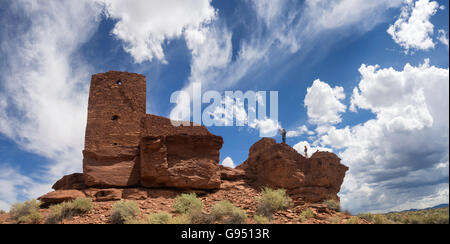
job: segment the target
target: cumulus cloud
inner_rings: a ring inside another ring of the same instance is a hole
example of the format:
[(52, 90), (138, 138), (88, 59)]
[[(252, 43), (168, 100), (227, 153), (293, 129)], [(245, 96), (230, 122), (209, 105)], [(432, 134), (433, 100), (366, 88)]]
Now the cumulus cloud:
[(392, 37), (395, 42), (406, 50), (406, 54), (410, 50), (428, 50), (434, 48), (435, 44), (432, 39), (434, 31), (434, 25), (430, 22), (430, 18), (436, 13), (439, 7), (438, 3), (434, 1), (424, 0), (412, 1), (414, 0), (405, 0), (406, 4), (402, 9), (400, 16), (393, 25), (391, 25), (387, 31)]
[(301, 136), (305, 134), (310, 135), (314, 134), (314, 132), (310, 131), (306, 125), (302, 125), (295, 130), (288, 131), (286, 135), (289, 138), (293, 138)]
[(318, 151), (325, 152), (333, 152), (332, 149), (324, 147), (310, 145), (310, 143), (306, 141), (302, 141), (293, 146), (293, 147), (298, 153), (304, 156), (305, 156), (305, 147), (306, 145), (308, 155), (307, 156), (310, 157), (311, 157), (311, 155)]
[(336, 124), (341, 122), (342, 120), (340, 113), (345, 112), (347, 107), (341, 103), (341, 100), (345, 99), (345, 95), (343, 87), (338, 87), (332, 88), (326, 83), (319, 80), (315, 80), (312, 86), (308, 88), (304, 103), (307, 109), (307, 113), (311, 123), (316, 124)]
[(273, 137), (277, 135), (278, 131), (281, 127), (280, 122), (269, 118), (264, 118), (266, 119), (257, 119), (250, 123), (249, 126), (251, 128), (259, 129), (260, 133), (260, 137)]
[(136, 0), (132, 2), (125, 0), (98, 0), (105, 3), (108, 16), (118, 20), (112, 32), (116, 37), (124, 42), (124, 50), (130, 54), (138, 64), (145, 61), (151, 61), (155, 58), (166, 63), (163, 47), (164, 43), (170, 40), (186, 36), (192, 41), (203, 41), (207, 39), (204, 33), (204, 26), (211, 22), (216, 16), (216, 11), (210, 4), (212, 0), (167, 0), (163, 1), (155, 0)]
[(231, 157), (226, 157), (222, 162), (221, 166), (222, 165), (226, 167), (233, 168), (237, 167), (236, 166), (233, 161)]
[(344, 164), (348, 165), (350, 169), (345, 179), (341, 194), (342, 203), (344, 207), (354, 212), (363, 211), (383, 211), (402, 210), (414, 207), (430, 207), (437, 203), (448, 202), (448, 190), (449, 126), (449, 70), (431, 66), (427, 59), (423, 64), (416, 67), (407, 63), (401, 71), (390, 68), (381, 69), (378, 65), (372, 66), (362, 65), (360, 71), (362, 78), (352, 97), (352, 110), (363, 109), (371, 111), (377, 117), (361, 124), (338, 129), (332, 126), (326, 130), (316, 143), (325, 146), (329, 146), (338, 150)]

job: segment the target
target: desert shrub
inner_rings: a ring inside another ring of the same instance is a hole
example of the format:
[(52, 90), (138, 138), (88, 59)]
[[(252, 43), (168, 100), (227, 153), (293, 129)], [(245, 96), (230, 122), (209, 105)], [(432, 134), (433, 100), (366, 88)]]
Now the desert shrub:
[(203, 204), (200, 199), (198, 199), (195, 193), (190, 193), (192, 194), (183, 194), (177, 197), (176, 196), (174, 207), (175, 211), (179, 213), (184, 214), (191, 212), (201, 212), (203, 208)]
[(0, 210), (0, 214), (5, 214), (7, 213), (3, 210)]
[(287, 209), (291, 204), (292, 201), (286, 193), (286, 190), (282, 189), (274, 190), (266, 187), (262, 191), (262, 195), (258, 200), (259, 204), (258, 209), (258, 214), (268, 217), (272, 217), (272, 214), (279, 210)]
[(145, 219), (140, 219), (136, 217), (131, 216), (125, 217), (123, 224), (130, 225), (136, 225), (140, 224), (138, 225), (146, 224)]
[(170, 223), (171, 224), (191, 224), (191, 221), (189, 216), (184, 214), (185, 215), (181, 215), (173, 217)]
[(353, 216), (347, 220), (346, 223), (347, 224), (359, 224), (359, 222), (360, 218), (356, 216)]
[(253, 218), (256, 224), (269, 224), (270, 222), (269, 218), (265, 217), (266, 216), (255, 215)]
[(377, 214), (375, 215), (373, 220), (375, 224), (393, 224), (393, 222), (389, 220), (389, 219), (384, 216), (380, 214)]
[(245, 211), (235, 206), (229, 201), (222, 201), (218, 203), (217, 203), (213, 206), (211, 211), (211, 215), (215, 221), (222, 221), (226, 224), (240, 224), (244, 223), (244, 222), (247, 217)]
[(333, 210), (337, 212), (340, 212), (341, 210), (340, 203), (338, 201), (334, 200), (327, 200), (322, 203), (326, 205), (328, 209)]
[(330, 217), (328, 220), (330, 224), (340, 224), (341, 218), (337, 216), (332, 216), (334, 217)]
[(146, 224), (167, 224), (171, 223), (172, 219), (172, 216), (166, 212), (158, 212), (160, 213), (155, 213), (151, 214), (146, 217)]
[(90, 212), (93, 207), (92, 200), (91, 198), (78, 198), (74, 200), (73, 200), (70, 205), (71, 205), (71, 209), (73, 210), (75, 214), (84, 214)]
[(361, 213), (356, 217), (360, 217), (358, 218), (363, 219), (369, 222), (373, 222), (374, 216), (376, 214), (366, 213)]
[(375, 224), (391, 224), (394, 222), (392, 221), (391, 221), (386, 217), (380, 214), (375, 214), (368, 213), (364, 214), (359, 214), (358, 217), (365, 220)]
[(213, 216), (212, 215), (203, 213), (198, 211), (193, 211), (195, 212), (191, 212), (188, 214), (189, 222), (192, 224), (214, 224), (215, 220)]
[(315, 214), (311, 208), (307, 208), (306, 210), (302, 211), (299, 217), (299, 221), (302, 222), (306, 221), (307, 220), (315, 217)]
[(72, 218), (74, 216), (84, 214), (89, 212), (92, 208), (92, 199), (88, 198), (79, 198), (69, 202), (64, 202), (50, 207), (50, 211), (51, 211), (47, 217), (46, 222), (48, 224), (58, 224), (64, 219)]
[(39, 212), (40, 208), (40, 202), (34, 199), (27, 201), (23, 203), (19, 203), (13, 204), (10, 210), (10, 214), (11, 218), (15, 223), (22, 224), (36, 224), (40, 222), (42, 218), (42, 216)]
[(121, 201), (113, 205), (112, 213), (109, 219), (110, 223), (115, 224), (124, 224), (125, 222), (129, 223), (140, 214), (140, 210), (136, 202), (130, 201)]

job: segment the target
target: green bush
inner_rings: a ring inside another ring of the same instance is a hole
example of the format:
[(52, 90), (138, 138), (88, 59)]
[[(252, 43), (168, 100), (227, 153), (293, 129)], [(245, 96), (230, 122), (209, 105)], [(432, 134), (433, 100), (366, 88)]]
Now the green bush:
[(226, 224), (240, 224), (244, 223), (244, 222), (247, 217), (245, 211), (235, 206), (229, 201), (222, 201), (218, 203), (217, 203), (212, 207), (211, 214), (214, 220), (216, 221), (223, 222)]
[(353, 216), (347, 220), (346, 223), (347, 224), (351, 224), (356, 225), (354, 224), (359, 224), (359, 222), (360, 218), (356, 216)]
[(269, 218), (265, 217), (266, 216), (255, 215), (253, 218), (256, 224), (269, 224), (270, 222)]
[(340, 203), (338, 201), (334, 200), (327, 200), (322, 203), (326, 205), (328, 209), (333, 210), (337, 212), (340, 212), (341, 210)]
[(306, 210), (302, 211), (299, 217), (299, 221), (302, 222), (303, 222), (310, 219), (315, 217), (315, 214), (311, 208), (307, 208)]
[(146, 217), (146, 224), (170, 224), (172, 220), (172, 216), (166, 212), (158, 212), (160, 213), (155, 213), (151, 214)]
[(134, 219), (140, 214), (140, 210), (136, 202), (130, 201), (121, 201), (113, 205), (112, 213), (109, 219), (109, 222), (113, 224), (124, 224), (125, 222), (129, 223), (135, 221)]
[(39, 212), (40, 208), (40, 202), (34, 199), (27, 201), (23, 203), (19, 203), (13, 204), (9, 212), (12, 220), (16, 223), (21, 224), (36, 224), (40, 222), (42, 218), (42, 216)]
[(262, 195), (259, 199), (258, 214), (271, 218), (273, 214), (274, 213), (279, 210), (283, 210), (288, 208), (291, 205), (292, 201), (286, 193), (286, 190), (282, 189), (274, 190), (266, 187), (262, 191)]
[(124, 222), (126, 224), (190, 224), (190, 220), (188, 216), (186, 215), (182, 215), (174, 217), (172, 217), (169, 213), (165, 212), (160, 212), (158, 213), (154, 213), (147, 216), (142, 219), (139, 219), (135, 217), (131, 217), (127, 218)]
[(174, 207), (175, 211), (182, 214), (186, 214), (190, 212), (201, 212), (203, 209), (203, 204), (201, 200), (197, 198), (196, 194), (194, 193), (190, 193), (192, 194), (183, 194), (177, 197), (176, 196)]
[(93, 206), (92, 203), (92, 199), (88, 198), (79, 198), (69, 202), (65, 202), (55, 205), (50, 206), (50, 213), (47, 217), (46, 222), (48, 224), (58, 224), (64, 219), (72, 218), (74, 216), (84, 214), (90, 212)]
[(170, 223), (171, 224), (191, 224), (191, 221), (189, 216), (184, 214), (185, 215), (183, 215), (172, 217), (172, 219)]
[(188, 216), (190, 224), (214, 224), (215, 220), (213, 216), (209, 214), (207, 214), (200, 212), (195, 211), (189, 213)]
[(83, 214), (87, 213), (91, 211), (93, 207), (92, 200), (91, 198), (77, 198), (71, 202), (71, 207), (75, 214)]

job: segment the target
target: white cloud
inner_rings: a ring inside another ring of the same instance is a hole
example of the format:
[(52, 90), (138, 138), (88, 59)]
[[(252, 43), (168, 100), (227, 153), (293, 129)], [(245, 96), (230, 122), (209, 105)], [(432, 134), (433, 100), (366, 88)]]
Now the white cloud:
[(439, 7), (438, 3), (434, 1), (424, 0), (412, 1), (414, 0), (405, 0), (406, 4), (402, 9), (402, 11), (399, 17), (393, 25), (391, 25), (387, 31), (392, 37), (397, 44), (404, 48), (407, 52), (410, 50), (426, 50), (434, 48), (435, 44), (432, 39), (432, 36), (434, 32), (434, 25), (430, 22), (430, 18), (436, 13)]
[(268, 118), (264, 118), (266, 119), (256, 119), (252, 122), (249, 125), (250, 128), (259, 129), (260, 133), (260, 137), (273, 137), (277, 135), (278, 131), (281, 127), (281, 126), (278, 121)]
[[(419, 130), (433, 125), (433, 118), (430, 113), (428, 103), (434, 100), (430, 97), (433, 92), (424, 88), (431, 87), (433, 83), (442, 82), (440, 79), (445, 76), (446, 70), (438, 69), (429, 66), (429, 60), (426, 60), (424, 64), (419, 67), (413, 67), (409, 64), (405, 65), (404, 71), (398, 72), (391, 68), (379, 70), (379, 66), (370, 66), (362, 65), (359, 70), (363, 78), (360, 82), (358, 88), (355, 88), (351, 101), (351, 110), (354, 111), (356, 107), (364, 109), (368, 109), (377, 114), (379, 120), (386, 126), (389, 131), (404, 131)], [(424, 82), (430, 82), (426, 86)]]
[(22, 174), (16, 169), (7, 164), (0, 164), (0, 185), (3, 187), (0, 187), (0, 210), (8, 211), (11, 204), (23, 201), (23, 199), (32, 198), (40, 195), (50, 190), (47, 184), (40, 184), (35, 181), (31, 178)]
[(311, 155), (318, 151), (325, 152), (333, 152), (332, 149), (324, 147), (317, 146), (317, 147), (310, 145), (309, 142), (305, 141), (302, 141), (293, 146), (293, 147), (297, 152), (304, 156), (305, 156), (305, 152), (304, 151), (306, 145), (308, 156), (309, 157), (313, 156)]
[(316, 143), (323, 146), (329, 146), (338, 150), (343, 163), (350, 167), (346, 177), (340, 194), (343, 207), (354, 212), (363, 211), (383, 211), (402, 210), (414, 207), (429, 207), (439, 203), (448, 202), (448, 193), (442, 192), (442, 189), (448, 188), (449, 128), (449, 70), (431, 66), (427, 59), (424, 64), (414, 67), (407, 63), (401, 72), (391, 68), (382, 69), (378, 66), (361, 65), (360, 71), (362, 78), (352, 97), (352, 110), (366, 109), (375, 114), (376, 118), (355, 126), (350, 126), (340, 129), (331, 126), (326, 128)]
[(308, 31), (314, 31), (315, 28), (318, 32), (319, 31), (352, 26), (363, 31), (369, 30), (384, 19), (384, 12), (388, 9), (399, 6), (402, 2), (402, 0), (380, 0), (376, 1), (354, 0), (307, 0), (306, 3), (307, 8), (305, 11), (305, 15), (312, 21), (308, 21), (310, 24)]
[(227, 157), (222, 161), (222, 165), (226, 167), (233, 168), (237, 167), (236, 166), (233, 161), (232, 158), (228, 157)]
[(248, 124), (248, 115), (245, 109), (244, 105), (244, 101), (238, 99), (234, 99), (228, 96), (226, 96), (221, 102), (221, 106), (216, 106), (214, 110), (211, 115), (217, 123), (226, 126), (231, 126), (241, 124)]
[(166, 63), (163, 47), (164, 43), (173, 39), (179, 38), (185, 35), (191, 40), (202, 41), (208, 39), (204, 34), (204, 26), (210, 23), (216, 16), (216, 11), (210, 4), (212, 0), (167, 0), (163, 1), (155, 0), (135, 0), (132, 2), (125, 0), (98, 0), (105, 3), (107, 12), (110, 17), (118, 20), (112, 32), (116, 37), (124, 42), (124, 50), (128, 52), (138, 64), (145, 61), (151, 61), (155, 58)]
[(299, 127), (295, 130), (292, 130), (287, 132), (286, 136), (289, 138), (299, 137), (300, 136), (306, 134), (310, 135), (315, 132), (310, 131), (306, 125), (304, 125)]
[(336, 124), (342, 121), (340, 114), (346, 111), (346, 106), (340, 102), (345, 98), (344, 88), (340, 87), (331, 88), (327, 83), (322, 82), (319, 80), (315, 80), (312, 86), (308, 88), (304, 103), (307, 109), (307, 113), (311, 123), (316, 124)]
[(439, 35), (438, 40), (444, 45), (448, 47), (449, 47), (449, 43), (448, 32), (447, 32), (444, 30), (441, 29), (438, 31)]
[[(86, 115), (90, 69), (76, 54), (79, 49), (95, 32), (99, 23), (98, 17), (101, 13), (101, 7), (92, 1), (71, 1), (39, 2), (32, 0), (15, 1), (9, 5), (9, 14), (25, 19), (26, 28), (14, 28), (20, 26), (24, 26), (23, 22), (1, 22), (0, 33), (1, 52), (4, 64), (1, 68), (0, 76), (2, 81), (0, 91), (0, 132), (7, 136), (14, 141), (24, 150), (41, 155), (49, 159), (49, 164), (41, 165), (35, 165), (37, 171), (44, 171), (41, 176), (47, 183), (46, 188), (50, 189), (50, 184), (56, 179), (69, 172), (81, 171), (82, 159), (83, 138), (86, 120)], [(22, 182), (28, 186), (35, 186), (30, 183), (28, 178), (22, 177), (15, 185)], [(32, 197), (36, 197), (40, 191), (33, 191)]]
[[(328, 0), (297, 2), (286, 0), (275, 1), (265, 0), (253, 0), (246, 2), (256, 14), (256, 19), (251, 26), (252, 32), (247, 36), (243, 36), (238, 48), (233, 47), (231, 41), (232, 34), (224, 23), (217, 18), (205, 29), (198, 31), (192, 31), (192, 39), (189, 31), (186, 35), (189, 49), (193, 52), (190, 82), (183, 90), (188, 91), (194, 82), (201, 82), (205, 88), (213, 88), (217, 90), (223, 90), (239, 83), (250, 82), (252, 79), (244, 79), (257, 70), (269, 70), (268, 62), (273, 64), (284, 57), (294, 54), (303, 48), (305, 53), (320, 43), (318, 35), (339, 30), (340, 34), (344, 28), (366, 32), (385, 19), (385, 11), (400, 4), (401, 0), (389, 0), (372, 1), (368, 3), (364, 0)], [(338, 40), (340, 36), (334, 36), (333, 40)], [(248, 15), (241, 19), (247, 21)], [(232, 48), (236, 49), (234, 58)]]

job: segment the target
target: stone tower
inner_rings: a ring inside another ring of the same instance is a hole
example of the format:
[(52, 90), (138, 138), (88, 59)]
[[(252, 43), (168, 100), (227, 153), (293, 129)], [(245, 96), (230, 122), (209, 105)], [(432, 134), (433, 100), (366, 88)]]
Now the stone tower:
[(146, 112), (146, 80), (145, 76), (137, 74), (122, 72), (111, 71), (106, 73), (93, 75), (91, 82), (88, 107), (88, 115), (86, 131), (83, 165), (84, 176), (87, 185), (100, 187), (117, 186), (134, 186), (139, 184), (140, 175), (139, 168), (139, 148), (141, 129), (141, 118), (145, 116)]

